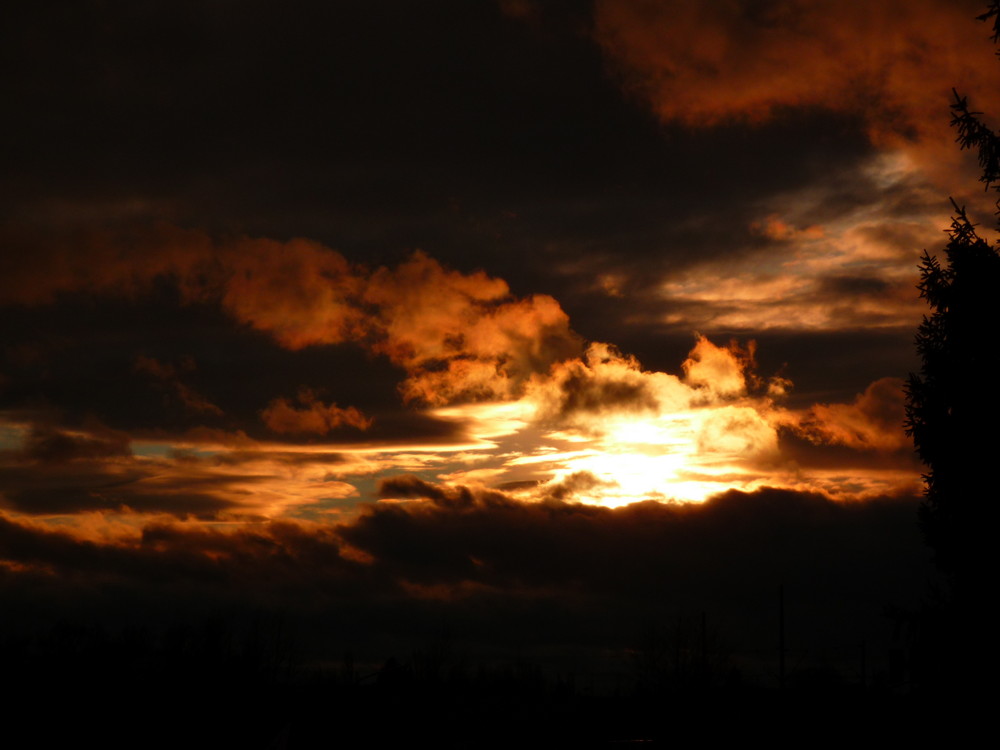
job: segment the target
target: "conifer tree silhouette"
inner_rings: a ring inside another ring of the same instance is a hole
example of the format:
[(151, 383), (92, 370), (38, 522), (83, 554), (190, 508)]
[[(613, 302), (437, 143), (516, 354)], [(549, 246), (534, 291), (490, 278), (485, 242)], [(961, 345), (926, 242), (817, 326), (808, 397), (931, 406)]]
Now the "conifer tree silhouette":
[[(917, 329), (916, 345), (922, 364), (919, 374), (911, 374), (907, 387), (906, 430), (926, 468), (924, 501), (919, 512), (923, 536), (934, 552), (936, 565), (949, 576), (956, 591), (970, 589), (972, 577), (985, 573), (986, 551), (998, 529), (993, 523), (1000, 494), (994, 469), (1000, 459), (1000, 394), (994, 393), (1000, 383), (1000, 250), (980, 237), (965, 210), (952, 200), (955, 209), (943, 262), (923, 251), (919, 289), (932, 311)], [(1000, 137), (979, 119), (982, 113), (970, 110), (967, 98), (954, 91), (953, 122), (961, 149), (977, 150), (985, 189), (1000, 189)], [(1000, 42), (1000, 0), (993, 0), (979, 20), (993, 20), (994, 42)]]

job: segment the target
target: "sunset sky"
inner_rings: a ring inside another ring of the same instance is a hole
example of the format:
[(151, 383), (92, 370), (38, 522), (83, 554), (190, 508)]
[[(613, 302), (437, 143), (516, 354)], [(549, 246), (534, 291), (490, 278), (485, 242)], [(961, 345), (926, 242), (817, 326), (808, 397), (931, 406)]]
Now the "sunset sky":
[(772, 591), (785, 582), (807, 637), (829, 644), (872, 637), (885, 605), (915, 603), (931, 570), (915, 524), (922, 470), (903, 431), (903, 381), (918, 365), (912, 337), (925, 309), (916, 289), (921, 251), (942, 248), (954, 198), (989, 227), (993, 209), (972, 155), (958, 151), (949, 122), (953, 86), (988, 116), (1000, 112), (1000, 68), (980, 0), (831, 1), (457, 0), (283, 3), (233, 1), (116, 3), (92, 1), (22, 5), (2, 27), (5, 166), (0, 172), (0, 586), (14, 621), (35, 622), (63, 613), (121, 623), (129, 618), (260, 607), (337, 620), (341, 642), (402, 643), (393, 622), (452, 623), (473, 642), (517, 641), (525, 622), (543, 629), (544, 652), (631, 637), (647, 616), (707, 610), (751, 652), (769, 637)]

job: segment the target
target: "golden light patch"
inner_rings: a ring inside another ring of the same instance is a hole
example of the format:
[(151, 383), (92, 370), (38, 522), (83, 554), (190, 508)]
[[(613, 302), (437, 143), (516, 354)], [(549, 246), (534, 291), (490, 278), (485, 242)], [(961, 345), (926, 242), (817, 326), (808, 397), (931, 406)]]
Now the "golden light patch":
[[(453, 423), (455, 439), (451, 443), (377, 442), (299, 444), (255, 441), (238, 434), (199, 433), (183, 440), (135, 440), (110, 452), (87, 430), (71, 434), (79, 455), (48, 467), (44, 482), (29, 470), (46, 455), (24, 442), (25, 430), (12, 420), (0, 424), (0, 431), (14, 444), (0, 456), (21, 484), (7, 489), (10, 495), (22, 489), (57, 491), (67, 487), (102, 496), (90, 512), (59, 509), (34, 518), (47, 527), (65, 527), (81, 538), (135, 545), (145, 524), (152, 520), (238, 527), (271, 519), (348, 518), (361, 511), (362, 502), (421, 502), (425, 488), (443, 498), (488, 491), (523, 502), (579, 502), (613, 507), (641, 501), (700, 502), (727, 490), (751, 491), (766, 486), (818, 492), (833, 498), (862, 498), (913, 490), (920, 484), (917, 472), (887, 458), (905, 442), (900, 422), (901, 383), (893, 379), (879, 380), (849, 404), (823, 404), (795, 412), (781, 407), (780, 400), (793, 384), (785, 377), (762, 378), (755, 373), (754, 344), (720, 346), (699, 336), (677, 374), (644, 370), (638, 361), (606, 344), (592, 343), (583, 358), (564, 359), (532, 377), (517, 398), (462, 403), (426, 410), (433, 418)], [(832, 444), (881, 458), (869, 465), (805, 470), (782, 453), (783, 435), (794, 435), (804, 443)], [(404, 473), (415, 478), (397, 494), (381, 493), (380, 483)]]

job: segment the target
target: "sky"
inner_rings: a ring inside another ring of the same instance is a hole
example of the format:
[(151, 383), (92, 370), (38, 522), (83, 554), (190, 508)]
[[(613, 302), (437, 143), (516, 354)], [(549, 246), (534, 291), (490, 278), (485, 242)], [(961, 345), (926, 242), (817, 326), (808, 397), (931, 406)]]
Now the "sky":
[(260, 608), (284, 612), (380, 654), (447, 623), (470, 644), (532, 649), (546, 658), (601, 644), (622, 655), (648, 621), (706, 611), (749, 662), (771, 635), (775, 587), (787, 584), (803, 640), (839, 648), (887, 629), (881, 610), (917, 601), (932, 571), (915, 522), (922, 469), (903, 430), (905, 377), (919, 367), (912, 338), (926, 308), (916, 290), (921, 252), (942, 249), (954, 199), (987, 225), (994, 211), (972, 155), (959, 151), (949, 124), (953, 87), (987, 115), (1000, 109), (1000, 69), (980, 2), (882, 0), (862, 5), (823, 1), (457, 0), (337, 2), (92, 2), (20, 4), (2, 30), (5, 165), (0, 179), (0, 586), (17, 623), (43, 622), (59, 613), (111, 623)]

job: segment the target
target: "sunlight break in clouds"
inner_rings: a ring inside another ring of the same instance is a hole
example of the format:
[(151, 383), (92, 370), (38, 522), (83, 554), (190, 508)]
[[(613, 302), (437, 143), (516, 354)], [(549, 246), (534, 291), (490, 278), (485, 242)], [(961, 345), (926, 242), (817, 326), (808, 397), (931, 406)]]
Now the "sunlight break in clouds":
[[(791, 384), (781, 377), (764, 380), (753, 372), (753, 347), (720, 347), (700, 336), (683, 367), (683, 376), (643, 370), (634, 358), (622, 355), (608, 344), (592, 343), (585, 357), (556, 364), (548, 374), (533, 377), (523, 398), (509, 403), (471, 403), (435, 410), (439, 416), (462, 419), (497, 446), (468, 470), (457, 470), (441, 477), (450, 483), (509, 487), (524, 500), (543, 500), (556, 494), (583, 502), (614, 506), (642, 500), (701, 502), (716, 493), (735, 488), (748, 491), (764, 486), (794, 486), (842, 497), (848, 489), (841, 475), (827, 472), (808, 476), (780, 453), (780, 430), (786, 429), (818, 441), (845, 442), (842, 430), (854, 427), (872, 435), (892, 434), (884, 419), (873, 426), (864, 420), (870, 413), (882, 418), (869, 396), (857, 406), (820, 407), (807, 418), (783, 409), (776, 401)], [(912, 484), (913, 476), (908, 470), (859, 471), (849, 491), (855, 495), (873, 494)]]
[[(782, 434), (796, 434), (814, 444), (840, 444), (857, 451), (892, 451), (901, 445), (899, 382), (888, 379), (874, 384), (852, 404), (817, 405), (801, 414), (781, 408), (779, 400), (791, 383), (780, 377), (765, 379), (754, 374), (753, 345), (720, 347), (699, 336), (679, 375), (643, 370), (637, 361), (606, 344), (591, 343), (585, 357), (565, 360), (530, 378), (521, 397), (506, 401), (468, 402), (429, 410), (436, 417), (462, 426), (449, 444), (389, 443), (290, 444), (195, 431), (161, 445), (103, 428), (66, 432), (5, 420), (8, 442), (0, 457), (6, 510), (75, 528), (84, 536), (134, 534), (150, 519), (179, 518), (235, 527), (280, 518), (314, 519), (349, 518), (382, 481), (381, 502), (414, 499), (413, 486), (393, 479), (408, 475), (433, 477), (443, 493), (466, 487), (486, 492), (498, 489), (523, 502), (573, 501), (614, 507), (642, 500), (697, 502), (732, 488), (748, 491), (767, 486), (822, 493), (842, 500), (896, 492), (915, 484), (915, 474), (905, 466), (802, 469), (782, 453)], [(405, 496), (393, 498), (392, 487), (409, 486)], [(318, 411), (331, 408), (314, 401)]]

